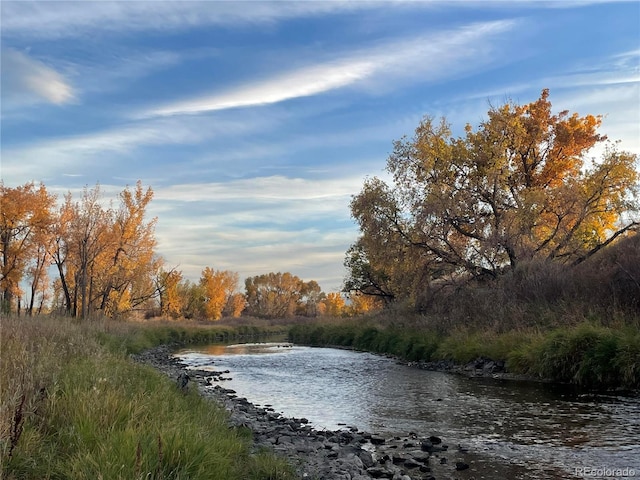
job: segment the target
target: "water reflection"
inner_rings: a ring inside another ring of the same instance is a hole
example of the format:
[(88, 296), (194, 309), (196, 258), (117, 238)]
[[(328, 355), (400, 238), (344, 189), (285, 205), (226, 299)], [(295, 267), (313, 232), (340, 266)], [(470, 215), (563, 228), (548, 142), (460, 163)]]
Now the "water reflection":
[(336, 429), (348, 424), (375, 433), (405, 436), (408, 432), (442, 436), (451, 444), (463, 444), (476, 455), (473, 474), (478, 478), (533, 478), (572, 478), (576, 467), (599, 466), (634, 469), (640, 477), (640, 399), (620, 396), (583, 395), (553, 386), (482, 379), (472, 379), (406, 367), (386, 358), (366, 353), (332, 349), (299, 347), (286, 344), (246, 344), (225, 346), (219, 345), (181, 352), (179, 356), (193, 367), (230, 370), (233, 380), (225, 384), (256, 404), (268, 404), (288, 416), (308, 418), (316, 428)]

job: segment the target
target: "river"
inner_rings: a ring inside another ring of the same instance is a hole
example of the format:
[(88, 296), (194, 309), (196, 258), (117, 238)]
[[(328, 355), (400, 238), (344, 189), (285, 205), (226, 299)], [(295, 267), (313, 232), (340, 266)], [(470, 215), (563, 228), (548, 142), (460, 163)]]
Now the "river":
[(315, 428), (334, 430), (350, 426), (373, 433), (390, 436), (416, 434), (420, 436), (438, 435), (452, 446), (462, 445), (472, 458), (472, 468), (463, 477), (470, 479), (550, 479), (593, 478), (597, 473), (602, 478), (627, 478), (632, 472), (640, 479), (640, 400), (637, 396), (582, 394), (566, 387), (461, 376), (412, 368), (380, 355), (330, 348), (313, 348), (282, 343), (215, 345), (178, 352), (180, 359), (192, 368), (228, 371), (222, 384), (257, 405), (270, 406), (287, 417), (306, 417)]

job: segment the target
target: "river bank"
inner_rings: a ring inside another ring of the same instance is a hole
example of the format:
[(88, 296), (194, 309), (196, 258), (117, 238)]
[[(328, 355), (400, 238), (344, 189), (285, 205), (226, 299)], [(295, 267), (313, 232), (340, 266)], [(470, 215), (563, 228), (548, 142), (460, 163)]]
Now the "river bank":
[(446, 440), (434, 436), (422, 437), (410, 432), (404, 436), (386, 437), (347, 426), (337, 431), (313, 429), (305, 418), (285, 418), (267, 406), (257, 406), (236, 395), (234, 391), (222, 387), (219, 380), (224, 379), (225, 372), (187, 369), (185, 365), (173, 356), (173, 348), (167, 344), (133, 356), (134, 361), (152, 366), (177, 381), (185, 382), (184, 374), (188, 375), (192, 388), (197, 388), (202, 395), (223, 406), (228, 413), (230, 426), (246, 428), (252, 432), (255, 450), (268, 449), (285, 458), (295, 469), (300, 478), (331, 480), (335, 479), (366, 480), (374, 478), (384, 478), (400, 480), (419, 480), (434, 479), (439, 480), (472, 478), (466, 473), (470, 461), (464, 449), (447, 445)]
[(0, 478), (9, 480), (66, 478), (71, 479), (103, 478), (107, 479), (178, 478), (217, 480), (291, 480), (295, 477), (291, 468), (284, 460), (266, 452), (252, 453), (253, 442), (246, 431), (228, 428), (228, 416), (222, 407), (213, 404), (194, 391), (185, 394), (176, 389), (175, 382), (150, 367), (132, 361), (128, 355), (172, 341), (187, 345), (190, 341), (207, 342), (234, 339), (253, 332), (238, 329), (149, 323), (117, 322), (105, 319), (86, 321), (54, 316), (30, 317), (0, 316), (0, 350), (2, 354), (0, 370)]
[(363, 321), (346, 321), (336, 322), (318, 321), (294, 325), (289, 328), (288, 338), (292, 343), (312, 346), (348, 348), (391, 356), (409, 364), (428, 370), (456, 373), (465, 375), (572, 385), (580, 389), (599, 391), (638, 391), (640, 387), (640, 330), (631, 324), (614, 328), (587, 322), (568, 327), (559, 327), (546, 330), (518, 330), (503, 332), (455, 330), (447, 334), (437, 333), (424, 328), (376, 324)]

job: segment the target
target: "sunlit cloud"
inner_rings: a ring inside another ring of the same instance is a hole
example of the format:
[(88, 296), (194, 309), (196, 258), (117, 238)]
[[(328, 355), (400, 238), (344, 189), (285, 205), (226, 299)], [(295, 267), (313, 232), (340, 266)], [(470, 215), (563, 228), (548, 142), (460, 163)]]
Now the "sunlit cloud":
[(249, 106), (270, 104), (290, 99), (309, 96), (346, 86), (368, 77), (375, 72), (376, 68), (372, 62), (364, 61), (354, 63), (316, 66), (278, 76), (260, 84), (250, 85), (218, 95), (181, 102), (156, 109), (142, 115), (145, 116), (160, 116), (197, 113)]
[(10, 48), (3, 48), (1, 54), (1, 69), (2, 99), (3, 103), (7, 102), (11, 105), (36, 103), (42, 101), (58, 105), (70, 102), (74, 99), (74, 90), (64, 76), (41, 61), (31, 57), (24, 53)]
[(311, 199), (323, 200), (336, 195), (348, 195), (353, 193), (353, 188), (361, 183), (361, 178), (346, 178), (340, 175), (338, 178), (319, 181), (299, 178), (289, 178), (282, 176), (273, 176), (245, 179), (241, 179), (223, 183), (212, 183), (173, 185), (165, 188), (158, 192), (156, 198), (160, 200), (190, 202), (233, 200), (245, 200), (249, 198), (262, 202), (267, 201)]
[(286, 100), (316, 95), (365, 81), (386, 82), (391, 78), (408, 76), (425, 81), (431, 81), (477, 68), (478, 63), (493, 62), (495, 57), (487, 54), (492, 49), (490, 41), (497, 35), (514, 28), (518, 21), (510, 20), (475, 24), (454, 30), (385, 44), (368, 51), (359, 51), (340, 59), (306, 67), (274, 76), (263, 81), (253, 82), (228, 91), (177, 102), (142, 112), (140, 116), (145, 117), (191, 114), (242, 107), (272, 104)]

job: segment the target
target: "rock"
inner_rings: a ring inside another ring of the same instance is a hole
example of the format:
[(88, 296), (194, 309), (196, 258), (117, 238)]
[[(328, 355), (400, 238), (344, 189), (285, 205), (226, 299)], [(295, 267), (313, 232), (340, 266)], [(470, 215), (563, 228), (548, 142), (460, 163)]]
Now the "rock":
[(370, 441), (373, 445), (381, 445), (385, 444), (386, 440), (384, 438), (376, 436), (371, 436)]
[(362, 450), (358, 455), (364, 466), (366, 468), (372, 467), (375, 463), (375, 462), (371, 453), (365, 450)]
[(188, 389), (188, 383), (190, 379), (189, 374), (188, 376), (185, 372), (181, 372), (177, 378), (176, 383), (177, 383), (177, 387), (185, 393)]
[(408, 459), (404, 462), (403, 466), (408, 469), (413, 469), (417, 468), (421, 466), (421, 464), (417, 462), (413, 459)]
[(389, 472), (386, 468), (382, 467), (371, 467), (366, 470), (367, 473), (373, 478), (393, 478), (393, 473)]
[(445, 450), (444, 446), (441, 446), (435, 445), (429, 440), (423, 440), (421, 443), (421, 450), (427, 452), (432, 453), (441, 452)]
[(457, 461), (455, 464), (457, 472), (458, 471), (460, 471), (465, 470), (469, 468), (469, 465), (466, 463), (461, 461)]

